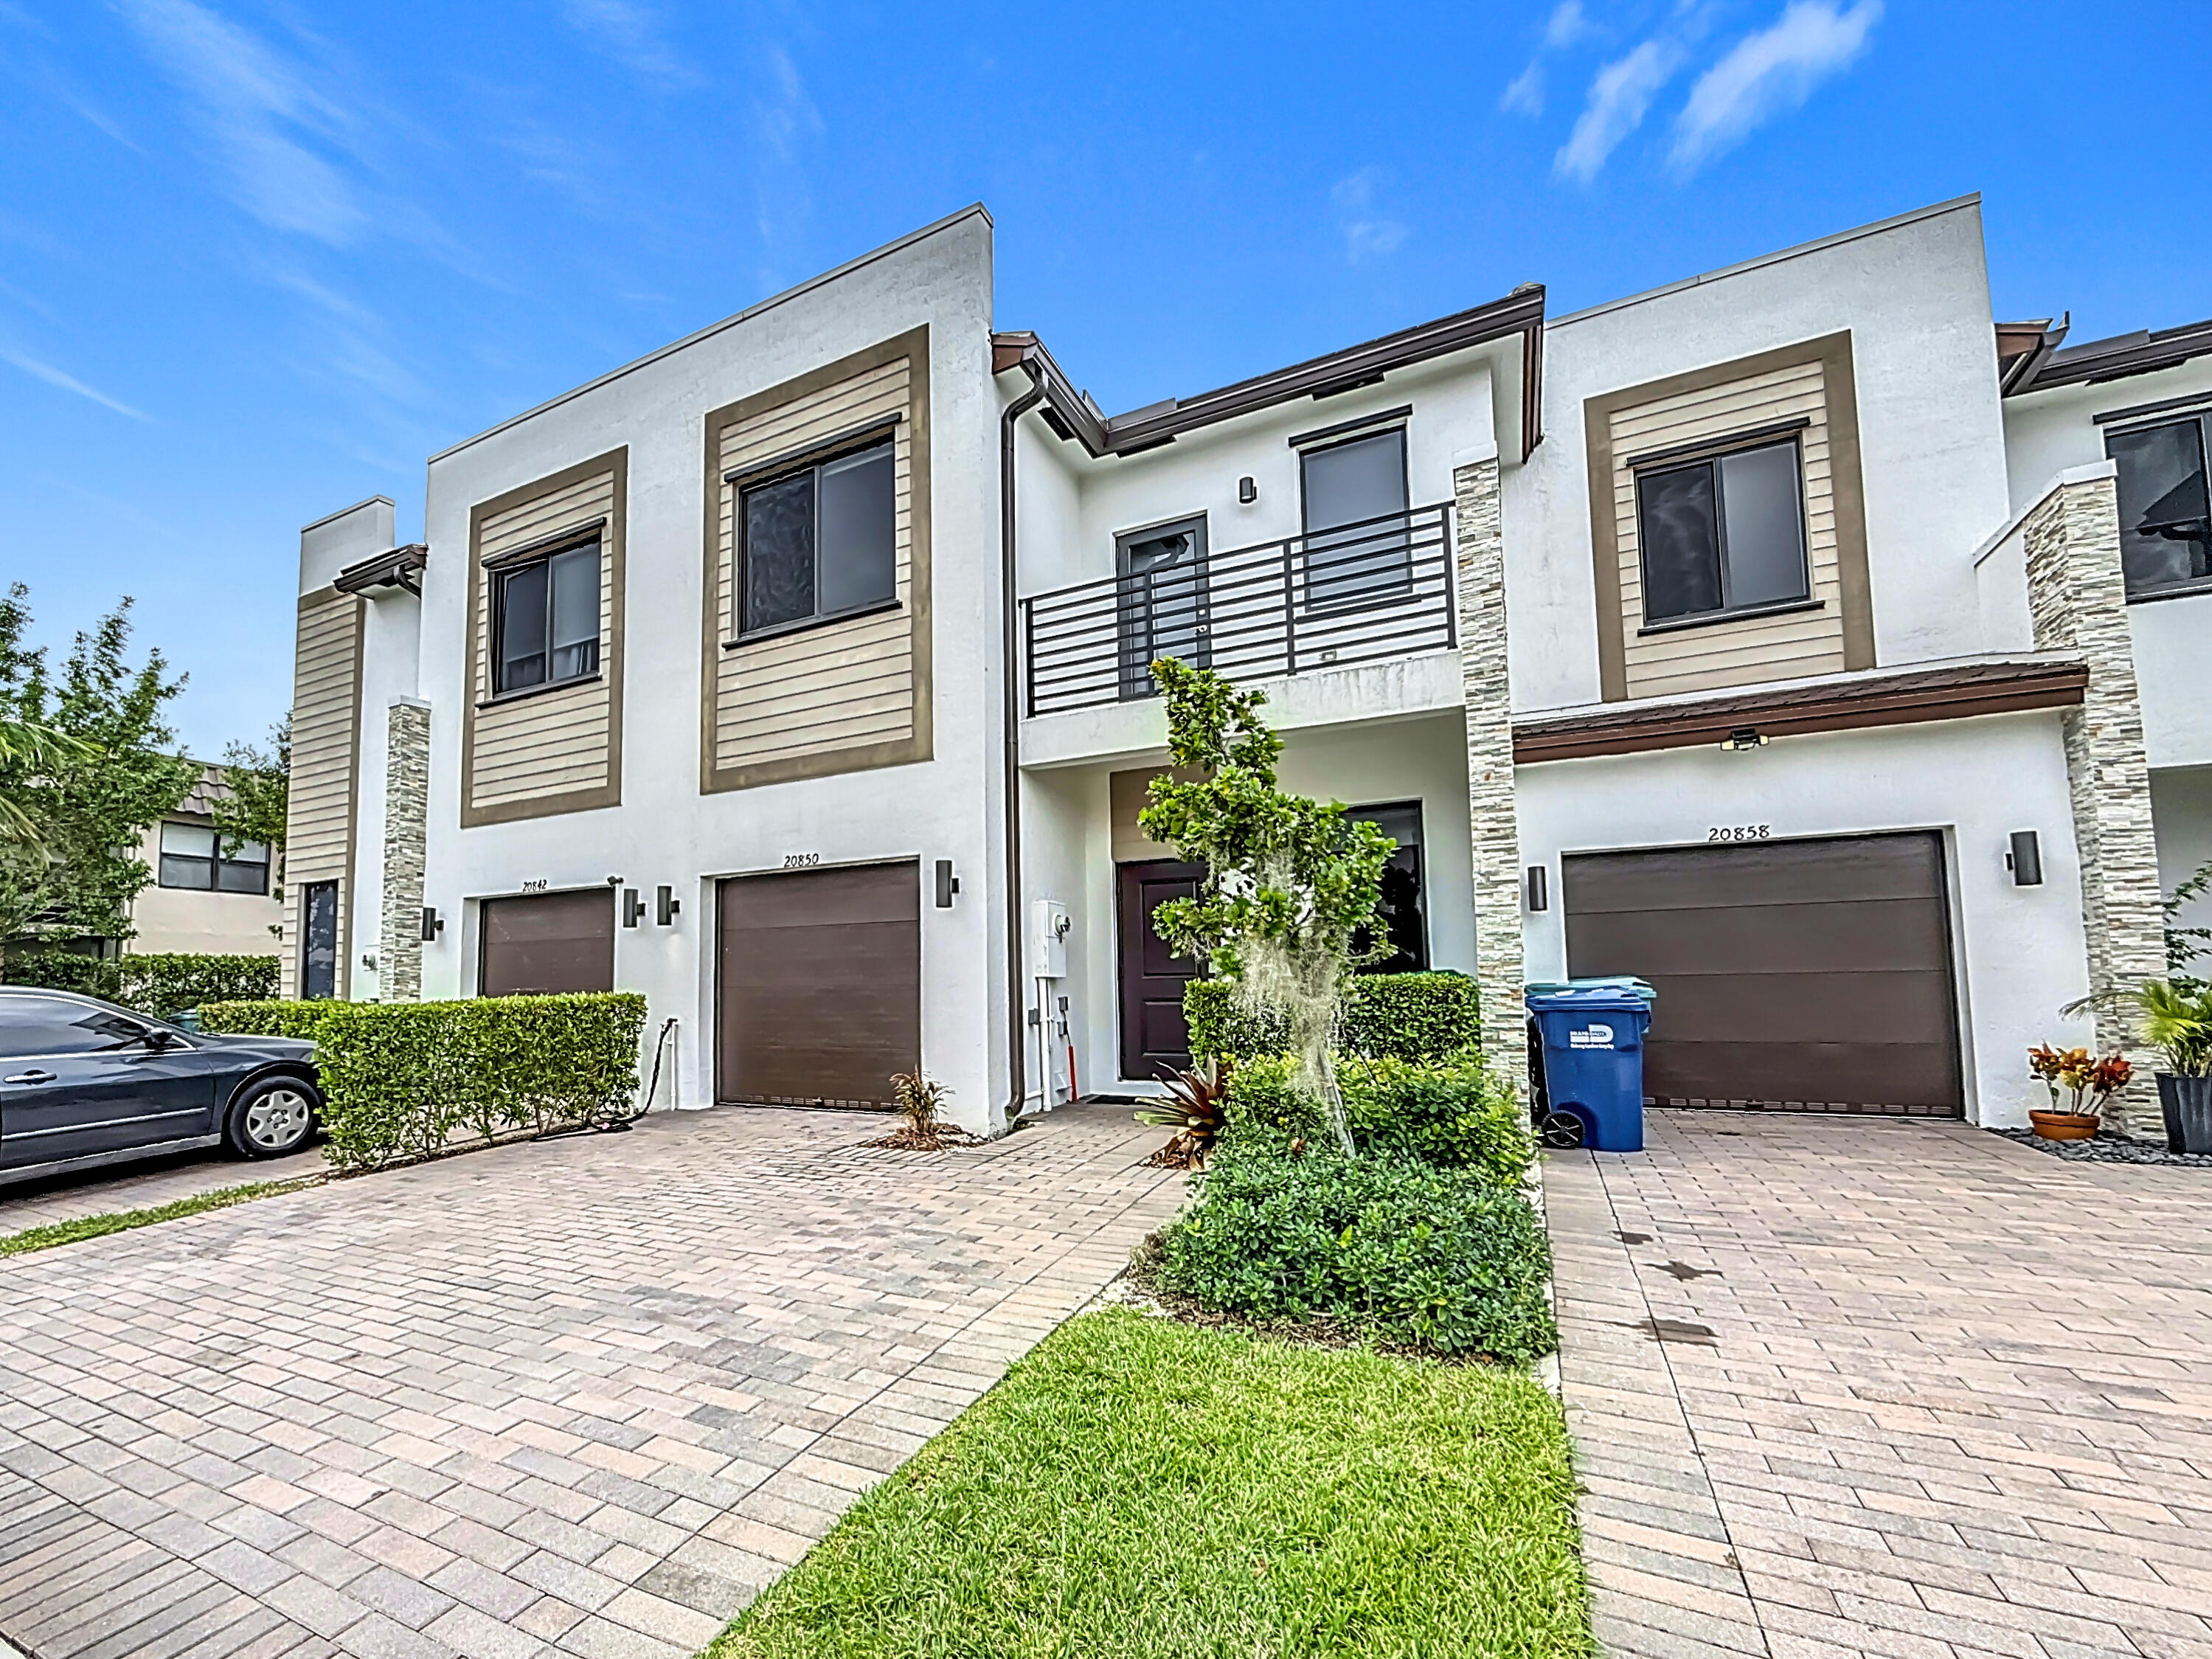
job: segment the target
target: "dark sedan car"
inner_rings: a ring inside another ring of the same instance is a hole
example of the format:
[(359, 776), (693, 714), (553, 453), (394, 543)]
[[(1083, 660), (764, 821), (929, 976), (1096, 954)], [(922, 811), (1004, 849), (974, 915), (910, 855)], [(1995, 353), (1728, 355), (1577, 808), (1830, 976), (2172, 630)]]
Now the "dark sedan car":
[(0, 1184), (149, 1156), (225, 1146), (246, 1158), (275, 1158), (307, 1145), (321, 1104), (312, 1042), (290, 1038), (203, 1035), (85, 995), (0, 984)]

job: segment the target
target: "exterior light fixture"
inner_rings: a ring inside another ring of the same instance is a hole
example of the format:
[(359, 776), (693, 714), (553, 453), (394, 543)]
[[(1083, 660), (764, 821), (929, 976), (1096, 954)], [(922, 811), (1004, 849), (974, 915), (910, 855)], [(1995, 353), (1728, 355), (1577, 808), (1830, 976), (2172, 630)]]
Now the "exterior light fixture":
[(951, 859), (939, 859), (934, 863), (934, 902), (937, 908), (952, 908), (954, 896), (961, 889)]
[(1248, 475), (1239, 477), (1237, 490), (1237, 500), (1242, 504), (1251, 504), (1256, 501), (1257, 495), (1256, 482), (1253, 477)]
[(2031, 830), (2011, 832), (2006, 861), (2016, 886), (2039, 886), (2044, 880), (2038, 832)]
[(424, 943), (435, 943), (443, 929), (444, 921), (434, 908), (426, 906), (422, 908), (421, 940)]
[(681, 911), (681, 903), (674, 896), (673, 887), (667, 884), (661, 884), (656, 888), (656, 920), (659, 926), (665, 927), (672, 925), (673, 919)]
[(1547, 866), (1539, 865), (1526, 867), (1524, 881), (1524, 888), (1526, 908), (1531, 913), (1543, 913), (1548, 909), (1548, 880)]
[(1753, 726), (1745, 726), (1734, 729), (1719, 746), (1725, 751), (1743, 752), (1753, 750), (1767, 744), (1770, 739)]
[(637, 888), (627, 888), (623, 890), (623, 927), (634, 927), (638, 926), (646, 908), (643, 894)]

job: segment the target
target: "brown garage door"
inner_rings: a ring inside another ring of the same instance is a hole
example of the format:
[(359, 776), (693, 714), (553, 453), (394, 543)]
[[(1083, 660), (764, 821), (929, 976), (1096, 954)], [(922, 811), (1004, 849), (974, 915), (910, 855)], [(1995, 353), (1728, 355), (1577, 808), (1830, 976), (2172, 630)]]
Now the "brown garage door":
[(1579, 977), (1631, 973), (1649, 979), (1659, 994), (1645, 1057), (1645, 1091), (1658, 1104), (1747, 1105), (1814, 1110), (1957, 1115), (1963, 1111), (1942, 846), (1936, 835), (1919, 833), (1568, 856), (1563, 880), (1570, 973)]
[(485, 995), (612, 990), (613, 987), (614, 892), (604, 888), (483, 900), (481, 908), (480, 990)]
[(724, 1102), (878, 1105), (890, 1103), (890, 1075), (915, 1068), (920, 1056), (920, 876), (915, 862), (730, 878), (719, 884), (719, 1098)]

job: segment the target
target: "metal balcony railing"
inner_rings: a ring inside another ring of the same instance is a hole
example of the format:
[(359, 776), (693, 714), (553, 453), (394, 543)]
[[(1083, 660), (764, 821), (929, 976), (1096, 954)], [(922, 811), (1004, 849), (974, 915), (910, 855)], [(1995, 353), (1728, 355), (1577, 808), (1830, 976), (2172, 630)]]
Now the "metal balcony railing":
[(1135, 573), (1072, 586), (1024, 600), (1028, 714), (1034, 716), (1156, 696), (1148, 665), (1166, 655), (1243, 682), (1409, 655), (1456, 645), (1449, 504), (1438, 504), (1261, 545), (1180, 559)]

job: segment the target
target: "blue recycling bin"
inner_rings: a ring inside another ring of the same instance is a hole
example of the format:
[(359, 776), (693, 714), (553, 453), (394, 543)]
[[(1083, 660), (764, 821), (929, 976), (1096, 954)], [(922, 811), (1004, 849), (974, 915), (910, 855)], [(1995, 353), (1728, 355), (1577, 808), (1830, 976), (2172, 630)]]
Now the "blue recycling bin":
[(1580, 982), (1529, 991), (1525, 998), (1530, 1018), (1532, 1059), (1540, 1057), (1540, 1083), (1536, 1083), (1545, 1115), (1537, 1126), (1547, 1146), (1578, 1144), (1571, 1130), (1579, 1127), (1579, 1144), (1601, 1152), (1635, 1152), (1643, 1150), (1643, 1041), (1650, 1019), (1651, 1000), (1638, 982)]

